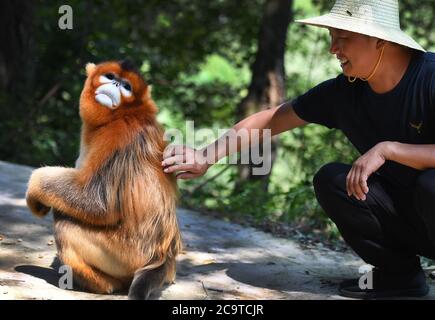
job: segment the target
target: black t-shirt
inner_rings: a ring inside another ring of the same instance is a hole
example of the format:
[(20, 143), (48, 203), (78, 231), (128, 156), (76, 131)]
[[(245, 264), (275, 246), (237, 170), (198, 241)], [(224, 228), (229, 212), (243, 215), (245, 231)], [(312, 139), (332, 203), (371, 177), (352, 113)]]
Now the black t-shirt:
[[(385, 94), (376, 94), (365, 81), (358, 80), (352, 84), (342, 73), (336, 78), (325, 81), (294, 100), (292, 104), (297, 115), (305, 121), (319, 124), (332, 128), (340, 129), (362, 155), (378, 143), (384, 141), (394, 141), (411, 144), (435, 144), (435, 54), (415, 51), (406, 72), (396, 87)], [(396, 186), (407, 187), (412, 187), (420, 171), (388, 160), (377, 172)]]

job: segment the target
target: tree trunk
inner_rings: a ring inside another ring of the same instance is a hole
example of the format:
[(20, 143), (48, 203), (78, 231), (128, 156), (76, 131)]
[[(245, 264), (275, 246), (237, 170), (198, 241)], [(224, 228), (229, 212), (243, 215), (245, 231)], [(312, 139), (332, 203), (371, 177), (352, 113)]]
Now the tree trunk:
[[(251, 68), (252, 72), (252, 77), (247, 96), (242, 100), (237, 109), (237, 115), (238, 121), (247, 117), (252, 114), (281, 104), (285, 98), (285, 80), (284, 57), (288, 27), (292, 17), (292, 8), (293, 0), (267, 0), (265, 6), (264, 13), (260, 29), (258, 41), (258, 48), (254, 63)], [(240, 164), (238, 171), (238, 178), (236, 182), (235, 192), (239, 192), (245, 183), (260, 182), (264, 191), (267, 191), (269, 182), (270, 174), (262, 175), (254, 175), (252, 170), (256, 167), (252, 162), (249, 164)], [(272, 142), (271, 151), (271, 164), (273, 165), (276, 156), (277, 148), (277, 140), (275, 137)]]
[(27, 73), (21, 69), (24, 67), (30, 44), (30, 38), (32, 23), (32, 9), (33, 5), (32, 1), (20, 0), (14, 1), (0, 1), (0, 40), (2, 44), (0, 51), (0, 89), (11, 90), (15, 82), (22, 82), (20, 75)]

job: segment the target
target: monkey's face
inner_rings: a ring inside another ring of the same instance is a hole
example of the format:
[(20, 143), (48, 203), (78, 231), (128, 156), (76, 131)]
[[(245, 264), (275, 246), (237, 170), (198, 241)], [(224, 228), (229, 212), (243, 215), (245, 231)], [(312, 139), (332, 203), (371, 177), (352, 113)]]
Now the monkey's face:
[(89, 63), (86, 67), (88, 77), (82, 93), (80, 107), (80, 112), (84, 120), (97, 125), (112, 120), (117, 117), (132, 113), (143, 113), (146, 111), (154, 113), (156, 109), (150, 95), (150, 89), (142, 78), (129, 64), (120, 62), (108, 62), (97, 65)]
[(98, 80), (101, 84), (97, 88), (95, 92), (95, 100), (102, 105), (111, 109), (117, 109), (121, 104), (121, 100), (122, 98), (126, 100), (132, 96), (132, 86), (129, 80), (122, 78), (114, 72), (109, 72), (99, 76)]

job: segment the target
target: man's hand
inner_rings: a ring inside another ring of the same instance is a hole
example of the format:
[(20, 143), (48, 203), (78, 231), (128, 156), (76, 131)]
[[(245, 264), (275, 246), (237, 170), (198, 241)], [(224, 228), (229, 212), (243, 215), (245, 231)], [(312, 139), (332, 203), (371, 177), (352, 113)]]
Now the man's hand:
[(389, 142), (383, 142), (379, 143), (355, 161), (350, 171), (347, 176), (346, 183), (346, 188), (349, 196), (354, 195), (356, 199), (364, 201), (366, 200), (366, 195), (369, 191), (367, 183), (369, 176), (379, 169), (388, 159), (387, 156), (389, 146)]
[(163, 160), (161, 164), (164, 168), (164, 173), (168, 173), (179, 172), (176, 175), (177, 179), (193, 179), (201, 176), (205, 174), (209, 168), (209, 164), (207, 164), (206, 158), (201, 150), (197, 150), (183, 145), (169, 145), (165, 150), (163, 154)]

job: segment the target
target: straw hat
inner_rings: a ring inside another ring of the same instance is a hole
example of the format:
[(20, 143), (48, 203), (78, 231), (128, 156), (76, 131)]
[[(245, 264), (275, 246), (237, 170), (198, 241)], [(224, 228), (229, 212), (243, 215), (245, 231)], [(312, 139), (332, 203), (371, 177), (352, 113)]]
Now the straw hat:
[(425, 52), (425, 50), (414, 40), (402, 31), (400, 26), (399, 9), (398, 0), (337, 0), (330, 13), (317, 17), (300, 20), (295, 21), (299, 23), (322, 27), (330, 27), (349, 31), (375, 37), (405, 46), (414, 49)]

